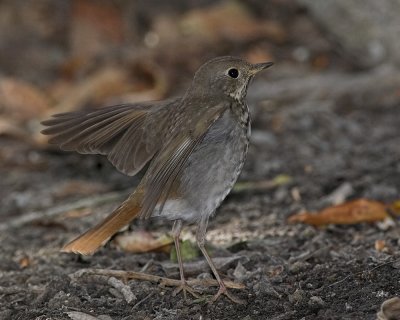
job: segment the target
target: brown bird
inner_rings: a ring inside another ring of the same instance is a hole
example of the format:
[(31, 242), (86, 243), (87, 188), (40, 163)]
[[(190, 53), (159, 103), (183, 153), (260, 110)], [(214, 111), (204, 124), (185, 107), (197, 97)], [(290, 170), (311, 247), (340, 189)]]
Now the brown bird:
[(94, 111), (84, 111), (58, 114), (43, 123), (47, 128), (41, 132), (52, 136), (49, 142), (58, 145), (64, 150), (88, 154), (99, 154), (106, 155), (110, 162), (120, 171), (133, 177), (147, 162), (151, 162), (143, 178), (133, 194), (116, 209), (103, 221), (66, 245), (61, 251), (85, 254), (91, 254), (123, 227), (130, 223), (136, 217), (144, 218), (159, 217), (174, 221), (172, 232), (176, 248), (180, 270), (181, 286), (176, 289), (174, 294), (182, 290), (186, 298), (186, 291), (196, 295), (193, 289), (187, 285), (184, 275), (179, 238), (183, 223), (194, 223), (198, 225), (196, 238), (198, 246), (206, 259), (220, 287), (213, 299), (214, 302), (222, 293), (235, 302), (241, 301), (228, 292), (205, 248), (205, 238), (208, 221), (232, 188), (242, 169), (248, 149), (250, 130), (250, 115), (245, 99), (249, 82), (256, 73), (271, 66), (272, 62), (251, 64), (241, 59), (229, 56), (212, 59), (198, 69), (190, 86), (184, 96), (167, 101), (139, 103), (107, 107)]

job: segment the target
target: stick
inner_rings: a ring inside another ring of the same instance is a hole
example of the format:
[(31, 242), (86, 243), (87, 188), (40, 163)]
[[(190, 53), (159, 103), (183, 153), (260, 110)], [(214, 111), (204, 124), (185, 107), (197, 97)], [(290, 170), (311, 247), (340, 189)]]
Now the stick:
[[(168, 278), (144, 273), (132, 271), (117, 270), (97, 269), (82, 269), (70, 275), (71, 278), (77, 278), (81, 277), (85, 275), (98, 275), (107, 276), (126, 279), (132, 279), (145, 281), (149, 281), (155, 283), (159, 283), (166, 286), (179, 286), (182, 284), (181, 280), (173, 279)], [(204, 286), (208, 287), (213, 286), (219, 286), (218, 282), (213, 279), (194, 279), (186, 281), (189, 286)], [(245, 288), (244, 284), (231, 281), (227, 280), (223, 280), (226, 287), (234, 289), (243, 289)]]

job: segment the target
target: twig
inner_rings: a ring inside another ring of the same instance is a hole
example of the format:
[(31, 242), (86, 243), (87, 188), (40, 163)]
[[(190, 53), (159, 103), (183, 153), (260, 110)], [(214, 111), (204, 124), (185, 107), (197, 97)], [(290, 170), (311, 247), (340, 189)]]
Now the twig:
[(144, 273), (145, 272), (147, 271), (154, 262), (154, 260), (153, 259), (149, 259), (146, 263), (140, 270), (140, 272)]
[[(221, 271), (227, 269), (227, 267), (237, 262), (245, 263), (249, 261), (248, 257), (240, 255), (234, 255), (236, 256), (222, 257), (214, 257), (213, 261), (217, 269)], [(185, 275), (193, 275), (198, 274), (205, 271), (205, 270), (209, 270), (209, 264), (204, 260), (199, 260), (197, 261), (185, 263)], [(174, 277), (179, 275), (179, 268), (178, 264), (169, 262), (165, 262), (160, 264), (167, 277)], [(141, 272), (145, 272), (142, 269)]]
[(68, 211), (74, 210), (87, 207), (92, 207), (98, 205), (116, 201), (122, 198), (127, 192), (110, 192), (112, 193), (107, 193), (100, 196), (90, 197), (78, 200), (78, 201), (40, 211), (33, 211), (0, 224), (0, 231), (8, 230), (11, 228), (16, 228), (35, 221), (56, 216)]
[(371, 272), (372, 272), (386, 265), (387, 265), (400, 261), (400, 258), (398, 258), (391, 261), (388, 261), (378, 265), (373, 268), (369, 270), (366, 271)]
[[(139, 272), (131, 271), (116, 270), (98, 269), (82, 269), (70, 275), (70, 277), (75, 278), (81, 277), (85, 275), (98, 275), (107, 276), (126, 279), (131, 279), (154, 282), (166, 286), (178, 286), (182, 285), (181, 280), (172, 279), (168, 278)], [(217, 281), (213, 279), (194, 279), (186, 281), (189, 286), (204, 286), (208, 287), (213, 286), (217, 286), (219, 285)], [(243, 289), (246, 287), (242, 284), (227, 280), (223, 280), (226, 287), (234, 289)]]
[(342, 279), (335, 282), (327, 286), (327, 288), (333, 287), (334, 286), (338, 284), (343, 282), (352, 276), (354, 274), (350, 274), (348, 275)]

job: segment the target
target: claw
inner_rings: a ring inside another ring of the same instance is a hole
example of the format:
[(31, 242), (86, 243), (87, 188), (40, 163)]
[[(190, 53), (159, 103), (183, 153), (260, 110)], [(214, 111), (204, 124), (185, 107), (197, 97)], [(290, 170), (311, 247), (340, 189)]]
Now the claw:
[(187, 292), (189, 292), (193, 297), (197, 298), (201, 297), (197, 294), (196, 290), (191, 287), (184, 281), (180, 285), (175, 288), (172, 294), (174, 296), (175, 296), (182, 291), (184, 296), (185, 301), (187, 298)]
[(210, 303), (214, 303), (221, 295), (225, 295), (233, 302), (237, 304), (246, 304), (246, 302), (236, 297), (228, 291), (225, 285), (221, 285), (218, 291), (210, 301)]

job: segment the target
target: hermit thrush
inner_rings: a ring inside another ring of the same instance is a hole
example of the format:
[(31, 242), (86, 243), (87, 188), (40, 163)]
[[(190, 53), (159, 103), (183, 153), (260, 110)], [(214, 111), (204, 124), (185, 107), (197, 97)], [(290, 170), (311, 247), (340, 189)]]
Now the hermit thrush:
[(198, 224), (197, 235), (197, 243), (220, 286), (213, 302), (223, 293), (235, 302), (240, 302), (228, 292), (205, 248), (205, 237), (208, 220), (230, 191), (241, 172), (248, 149), (250, 130), (250, 115), (245, 99), (249, 82), (256, 73), (271, 66), (272, 62), (252, 64), (235, 57), (220, 57), (209, 61), (198, 69), (190, 86), (184, 96), (166, 101), (131, 104), (107, 107), (93, 111), (72, 112), (54, 115), (52, 119), (42, 122), (49, 127), (42, 132), (52, 136), (50, 143), (58, 144), (62, 150), (74, 150), (80, 153), (99, 154), (105, 155), (117, 169), (128, 175), (135, 175), (146, 163), (150, 164), (141, 182), (131, 196), (109, 215), (106, 219), (65, 246), (62, 251), (84, 254), (91, 254), (115, 233), (128, 224), (136, 217), (147, 218), (156, 216), (174, 221), (173, 234), (180, 269), (181, 285), (175, 292), (183, 291), (186, 297), (186, 291), (196, 294), (186, 283), (183, 270), (179, 238), (183, 223), (194, 223)]

